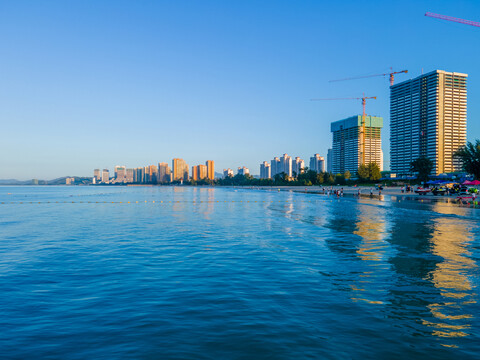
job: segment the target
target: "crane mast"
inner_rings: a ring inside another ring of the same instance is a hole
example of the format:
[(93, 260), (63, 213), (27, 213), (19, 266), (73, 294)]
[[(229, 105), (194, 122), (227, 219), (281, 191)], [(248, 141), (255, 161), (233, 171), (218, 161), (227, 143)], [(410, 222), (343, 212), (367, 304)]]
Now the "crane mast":
[(362, 100), (362, 119), (360, 129), (360, 156), (361, 164), (365, 166), (365, 136), (366, 124), (365, 126), (366, 118), (366, 99), (376, 99), (376, 96), (372, 97), (366, 97), (364, 96), (360, 98), (351, 97), (349, 98), (319, 98), (311, 99), (311, 101), (340, 100)]

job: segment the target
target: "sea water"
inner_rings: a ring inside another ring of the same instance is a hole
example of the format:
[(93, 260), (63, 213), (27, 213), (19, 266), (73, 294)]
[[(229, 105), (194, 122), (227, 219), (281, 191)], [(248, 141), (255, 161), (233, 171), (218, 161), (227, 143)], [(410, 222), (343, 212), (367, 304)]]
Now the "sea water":
[(366, 198), (342, 197), (249, 189), (194, 187), (145, 187), (99, 186), (95, 187), (2, 186), (0, 192), (0, 359), (364, 359), (368, 358), (403, 359), (452, 358), (473, 359), (480, 357), (479, 255), (480, 209), (438, 202), (421, 202), (398, 197)]

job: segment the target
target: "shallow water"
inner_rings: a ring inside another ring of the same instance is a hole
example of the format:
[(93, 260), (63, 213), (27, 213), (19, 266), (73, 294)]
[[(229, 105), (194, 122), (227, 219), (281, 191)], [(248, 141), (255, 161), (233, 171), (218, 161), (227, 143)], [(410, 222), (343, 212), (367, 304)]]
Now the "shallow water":
[(478, 295), (479, 269), (480, 210), (438, 202), (403, 201), (399, 198), (370, 199), (336, 198), (319, 195), (220, 188), (164, 187), (4, 187), (0, 188), (0, 344), (2, 359), (48, 358), (53, 359), (244, 359), (435, 358), (477, 358), (480, 353), (480, 330)]

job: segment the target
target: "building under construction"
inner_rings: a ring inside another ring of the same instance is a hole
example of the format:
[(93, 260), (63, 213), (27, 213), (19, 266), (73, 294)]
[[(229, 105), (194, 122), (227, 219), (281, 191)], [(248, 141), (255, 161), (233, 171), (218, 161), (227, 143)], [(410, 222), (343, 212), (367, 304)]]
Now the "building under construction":
[(334, 174), (340, 173), (342, 174), (347, 170), (355, 175), (361, 163), (367, 164), (374, 162), (380, 166), (383, 163), (381, 145), (381, 130), (383, 126), (383, 117), (365, 116), (365, 134), (364, 147), (365, 149), (364, 160), (361, 152), (362, 115), (357, 115), (345, 119), (331, 123), (331, 131), (333, 135), (332, 152), (332, 170)]

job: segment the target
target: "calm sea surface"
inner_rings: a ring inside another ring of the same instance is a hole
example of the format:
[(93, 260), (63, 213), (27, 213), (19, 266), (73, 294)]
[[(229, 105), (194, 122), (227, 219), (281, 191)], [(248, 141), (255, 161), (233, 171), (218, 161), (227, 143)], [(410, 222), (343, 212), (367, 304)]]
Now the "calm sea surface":
[(480, 357), (480, 308), (479, 304), (480, 210), (443, 203), (407, 201), (396, 198), (374, 199), (336, 198), (320, 195), (219, 188), (162, 187), (2, 187), (0, 192), (0, 359), (369, 359), (475, 359)]

